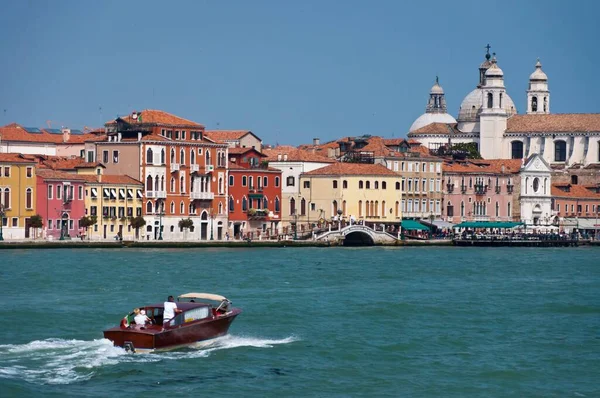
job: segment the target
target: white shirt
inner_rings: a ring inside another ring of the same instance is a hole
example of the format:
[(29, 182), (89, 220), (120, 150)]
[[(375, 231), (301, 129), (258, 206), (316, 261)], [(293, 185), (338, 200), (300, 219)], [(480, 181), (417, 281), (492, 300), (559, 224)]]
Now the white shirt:
[(175, 317), (175, 310), (177, 307), (176, 303), (167, 301), (168, 302), (164, 302), (164, 312), (163, 317), (164, 321), (167, 321)]
[(134, 320), (137, 325), (145, 325), (147, 320), (150, 319), (145, 315), (139, 314), (134, 317)]

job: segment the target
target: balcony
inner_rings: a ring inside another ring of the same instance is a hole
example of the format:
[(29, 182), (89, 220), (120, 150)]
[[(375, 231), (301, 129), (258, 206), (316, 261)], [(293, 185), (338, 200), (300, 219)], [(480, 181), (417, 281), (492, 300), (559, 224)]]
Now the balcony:
[(214, 192), (191, 192), (190, 195), (190, 199), (193, 200), (213, 200), (214, 198)]
[(514, 188), (514, 184), (507, 184), (507, 191), (509, 194), (513, 193)]
[(197, 164), (194, 164), (190, 165), (190, 172), (193, 173), (198, 173), (199, 171), (199, 165)]
[(258, 194), (256, 193), (261, 193), (263, 192), (263, 188), (262, 186), (256, 187), (250, 186), (249, 189), (249, 193), (253, 193)]
[(497, 185), (495, 188), (495, 192), (496, 194), (500, 194), (501, 192), (501, 186)]
[(454, 184), (448, 183), (447, 186), (447, 192), (449, 193), (453, 193), (454, 188)]
[(248, 219), (251, 220), (262, 220), (267, 219), (269, 215), (269, 211), (266, 209), (254, 209), (252, 208), (248, 210)]
[(166, 191), (146, 191), (146, 198), (162, 199), (166, 199), (167, 195), (166, 196)]
[(465, 194), (467, 190), (467, 186), (465, 185), (461, 185), (461, 193), (464, 194)]
[(487, 191), (487, 185), (479, 184), (475, 184), (474, 187), (476, 196), (477, 195), (485, 195), (485, 194)]
[(214, 172), (214, 165), (206, 165), (205, 168), (205, 174), (207, 174), (211, 172)]
[(170, 171), (171, 173), (176, 172), (180, 170), (180, 164), (178, 163), (171, 163), (170, 166)]

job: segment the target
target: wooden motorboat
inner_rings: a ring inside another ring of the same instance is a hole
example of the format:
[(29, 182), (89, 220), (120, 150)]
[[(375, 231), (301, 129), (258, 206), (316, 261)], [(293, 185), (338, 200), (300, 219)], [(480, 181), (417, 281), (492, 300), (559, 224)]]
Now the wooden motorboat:
[(104, 337), (112, 341), (115, 346), (124, 347), (127, 351), (138, 352), (172, 349), (211, 339), (225, 335), (236, 316), (241, 313), (241, 309), (232, 307), (231, 301), (224, 297), (219, 295), (203, 293), (188, 293), (178, 297), (177, 308), (182, 311), (164, 325), (163, 321), (164, 303), (150, 305), (139, 307), (140, 311), (144, 309), (150, 321), (144, 325), (139, 325), (133, 322), (133, 312), (122, 318), (120, 326), (114, 327), (104, 331)]

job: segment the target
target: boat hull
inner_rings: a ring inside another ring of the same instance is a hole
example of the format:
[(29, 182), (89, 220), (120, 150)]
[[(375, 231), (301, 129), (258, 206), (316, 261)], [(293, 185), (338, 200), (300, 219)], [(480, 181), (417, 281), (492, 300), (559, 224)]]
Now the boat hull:
[(162, 326), (152, 325), (145, 328), (129, 327), (115, 327), (104, 331), (104, 337), (112, 341), (114, 345), (125, 348), (132, 351), (166, 350), (190, 345), (197, 342), (216, 338), (227, 334), (230, 326), (233, 321), (241, 311), (238, 309), (233, 309), (230, 313), (214, 318), (205, 319), (184, 324), (178, 326), (163, 328)]

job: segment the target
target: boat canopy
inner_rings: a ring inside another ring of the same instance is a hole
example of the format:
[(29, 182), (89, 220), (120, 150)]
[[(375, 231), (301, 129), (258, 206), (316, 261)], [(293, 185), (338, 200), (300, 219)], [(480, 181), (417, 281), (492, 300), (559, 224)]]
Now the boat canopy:
[(178, 299), (203, 299), (217, 301), (230, 301), (225, 297), (220, 295), (207, 293), (187, 293), (179, 296), (178, 295)]

